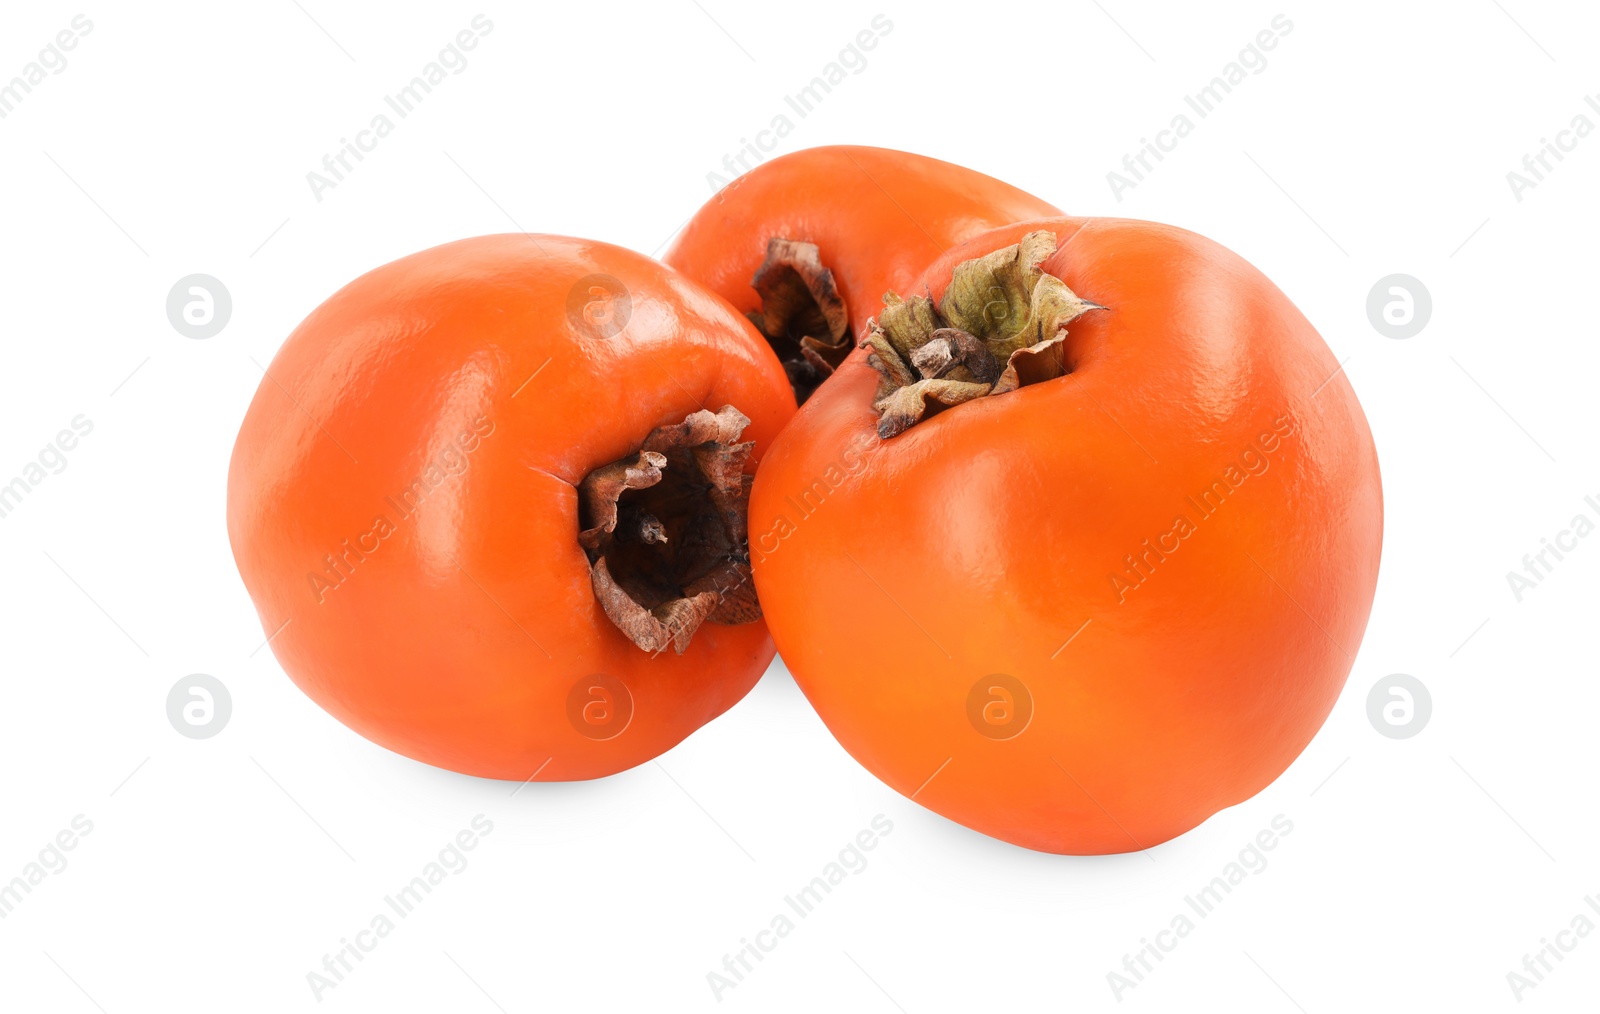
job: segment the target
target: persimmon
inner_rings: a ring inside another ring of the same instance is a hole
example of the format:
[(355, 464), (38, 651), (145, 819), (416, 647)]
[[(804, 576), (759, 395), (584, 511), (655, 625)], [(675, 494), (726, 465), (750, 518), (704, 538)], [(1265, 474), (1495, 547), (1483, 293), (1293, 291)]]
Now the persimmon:
[(1320, 728), (1347, 678), (1370, 611), (1381, 553), (1382, 497), (1376, 449), (1355, 392), (1313, 326), (1263, 274), (1223, 246), (1176, 227), (1116, 219), (1052, 218), (997, 227), (945, 253), (866, 327), (861, 346), (805, 404), (766, 454), (754, 486), (749, 518), (755, 582), (778, 649), (800, 687), (843, 747), (889, 786), (949, 819), (1008, 842), (1052, 853), (1096, 854), (1149, 848), (1256, 794), (1284, 771)]
[(826, 146), (799, 151), (767, 162), (734, 180), (700, 209), (665, 255), (663, 260), (725, 298), (756, 324), (781, 358), (802, 403), (851, 350), (854, 338), (890, 289), (905, 291), (925, 266), (954, 244), (1008, 222), (1060, 215), (1059, 209), (1010, 185), (964, 167), (907, 152), (864, 146)]
[(656, 261), (607, 244), (547, 235), (502, 235), (463, 240), (402, 258), (352, 281), (309, 315), (274, 357), (241, 425), (228, 476), (228, 529), (236, 561), (281, 666), (312, 699), (361, 735), (409, 757), (461, 772), (499, 779), (585, 779), (617, 772), (656, 756), (737, 702), (759, 678), (774, 654), (748, 575), (743, 511), (756, 461), (796, 407), (784, 371), (759, 332), (713, 294)]

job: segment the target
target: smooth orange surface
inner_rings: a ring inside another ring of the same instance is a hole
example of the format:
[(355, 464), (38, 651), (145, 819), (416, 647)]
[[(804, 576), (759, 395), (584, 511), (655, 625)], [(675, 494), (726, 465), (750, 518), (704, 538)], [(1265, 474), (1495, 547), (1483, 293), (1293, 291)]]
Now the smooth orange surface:
[(926, 266), (953, 245), (1001, 224), (1062, 214), (1059, 209), (1012, 186), (964, 167), (919, 155), (875, 147), (827, 146), (802, 150), (762, 164), (726, 186), (693, 217), (663, 260), (720, 295), (744, 313), (759, 308), (759, 298), (749, 283), (766, 258), (768, 239), (779, 238), (815, 243), (849, 311), (852, 336), (880, 309), (882, 295), (892, 289), (904, 295)]
[[(657, 262), (611, 245), (554, 236), (501, 235), (452, 242), (385, 265), (338, 291), (299, 326), (275, 356), (242, 424), (229, 474), (228, 528), (236, 560), (281, 665), (305, 692), (346, 725), (381, 745), (430, 764), (497, 779), (583, 779), (617, 772), (656, 756), (742, 698), (769, 664), (774, 650), (763, 623), (702, 626), (685, 654), (647, 655), (614, 628), (592, 595), (588, 561), (578, 543), (577, 483), (592, 469), (635, 450), (649, 431), (703, 408), (733, 404), (751, 418), (752, 467), (795, 408), (785, 373), (757, 331), (713, 295)], [(598, 673), (621, 680), (631, 696), (632, 720), (609, 740), (581, 734), (567, 715), (572, 687)], [(624, 284), (632, 304), (628, 326), (610, 338), (590, 330), (568, 302), (576, 282), (599, 273)]]
[[(959, 823), (1034, 850), (1087, 854), (1147, 849), (1254, 795), (1286, 769), (1320, 727), (1344, 684), (1369, 617), (1381, 553), (1382, 503), (1377, 454), (1354, 391), (1315, 329), (1267, 278), (1231, 251), (1182, 229), (1131, 220), (1059, 218), (999, 228), (948, 253), (927, 270), (926, 285), (939, 297), (955, 263), (1005, 246), (1042, 227), (1055, 231), (1062, 246), (1045, 267), (1083, 297), (1108, 306), (1069, 326), (1068, 376), (948, 409), (883, 442), (871, 404), (878, 378), (859, 349), (806, 404), (769, 451), (754, 484), (750, 524), (756, 583), (779, 651), (805, 693), (844, 748), (893, 788)], [(1019, 679), (1033, 701), (1032, 721), (1012, 739), (986, 737), (968, 715), (969, 693), (999, 673)]]

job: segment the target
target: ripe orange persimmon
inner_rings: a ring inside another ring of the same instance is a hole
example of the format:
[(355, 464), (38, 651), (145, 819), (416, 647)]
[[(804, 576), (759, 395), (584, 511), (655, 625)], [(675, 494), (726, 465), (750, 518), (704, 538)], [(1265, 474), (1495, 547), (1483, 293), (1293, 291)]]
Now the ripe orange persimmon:
[(409, 757), (469, 774), (506, 779), (584, 779), (617, 772), (656, 756), (741, 699), (774, 654), (748, 579), (742, 512), (755, 462), (795, 408), (783, 369), (754, 327), (697, 284), (648, 258), (606, 244), (546, 235), (502, 235), (449, 243), (379, 267), (334, 294), (291, 334), (266, 372), (239, 432), (228, 480), (228, 529), (237, 563), (280, 664), (310, 697), (361, 735)]
[(1379, 563), (1383, 507), (1376, 450), (1355, 393), (1315, 329), (1269, 280), (1230, 250), (1176, 227), (1113, 219), (1056, 218), (999, 227), (943, 255), (910, 289), (907, 301), (888, 300), (855, 352), (803, 407), (765, 456), (750, 502), (754, 575), (770, 629), (794, 678), (844, 748), (890, 786), (950, 819), (1009, 842), (1052, 853), (1112, 853), (1151, 847), (1250, 797), (1280, 775), (1319, 729), (1345, 682), (1369, 615)]
[(786, 366), (801, 402), (838, 365), (887, 290), (905, 291), (925, 266), (951, 246), (1000, 224), (1061, 214), (1060, 210), (1008, 184), (963, 167), (923, 156), (875, 147), (831, 146), (802, 150), (767, 162), (734, 180), (700, 209), (665, 255), (665, 261), (746, 312), (767, 337)]

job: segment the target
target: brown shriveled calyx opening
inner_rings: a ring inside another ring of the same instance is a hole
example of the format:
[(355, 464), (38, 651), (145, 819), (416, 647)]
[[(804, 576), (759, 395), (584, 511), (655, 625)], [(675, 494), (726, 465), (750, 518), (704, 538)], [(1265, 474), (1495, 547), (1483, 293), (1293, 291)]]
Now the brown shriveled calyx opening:
[(1004, 394), (1023, 386), (1065, 375), (1064, 341), (1069, 323), (1087, 311), (1107, 309), (1077, 296), (1058, 278), (1043, 271), (1041, 266), (1057, 249), (1055, 234), (1040, 230), (1023, 237), (1020, 243), (959, 264), (938, 306), (925, 295), (902, 300), (892, 292), (884, 296), (885, 308), (869, 325), (860, 346), (871, 349), (867, 361), (881, 376), (873, 407), (880, 413), (878, 432), (883, 440), (895, 436), (931, 414), (974, 398)]
[(786, 371), (798, 402), (802, 404), (850, 353), (848, 313), (829, 269), (823, 265), (816, 244), (772, 237), (768, 242), (767, 257), (750, 282), (761, 298), (762, 308), (746, 315), (770, 343)]
[(749, 566), (746, 517), (751, 478), (743, 472), (754, 442), (736, 442), (750, 420), (730, 404), (716, 413), (701, 409), (680, 423), (653, 429), (636, 453), (593, 470), (579, 485), (580, 542), (590, 560), (593, 591), (612, 623), (639, 647), (654, 654), (672, 646), (681, 655), (702, 623), (741, 624), (761, 617)]

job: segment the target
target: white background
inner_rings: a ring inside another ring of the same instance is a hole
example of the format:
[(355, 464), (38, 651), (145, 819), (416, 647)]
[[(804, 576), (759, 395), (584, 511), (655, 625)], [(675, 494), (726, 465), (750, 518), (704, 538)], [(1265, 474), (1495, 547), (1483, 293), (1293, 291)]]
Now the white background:
[[(68, 859), (0, 922), (0, 1009), (20, 1011), (567, 1010), (928, 1011), (1014, 1010), (1509, 1010), (1520, 1006), (1506, 976), (1600, 895), (1595, 608), (1600, 538), (1587, 539), (1518, 603), (1505, 578), (1600, 495), (1595, 443), (1597, 135), (1586, 139), (1518, 202), (1505, 175), (1581, 112), (1599, 85), (1600, 11), (1536, 0), (1324, 5), (1095, 3), (864, 6), (841, 3), (445, 4), (265, 0), (254, 4), (10, 5), (0, 19), (0, 81), (20, 71), (81, 10), (94, 29), (0, 124), (0, 482), (9, 481), (78, 413), (95, 429), (0, 525), (4, 637), (0, 713), (0, 882), (17, 875), (79, 813), (94, 823)], [(1387, 534), (1377, 601), (1346, 692), (1305, 755), (1262, 794), (1147, 854), (1082, 859), (1030, 853), (954, 826), (885, 788), (837, 747), (778, 664), (743, 703), (655, 763), (594, 783), (511, 786), (437, 771), (374, 747), (320, 712), (277, 667), (229, 555), (223, 486), (232, 440), (265, 364), (297, 321), (348, 279), (398, 256), (462, 236), (519, 229), (589, 236), (656, 253), (711, 192), (705, 177), (774, 115), (881, 11), (894, 25), (870, 57), (772, 152), (841, 141), (903, 148), (976, 167), (1077, 213), (1161, 219), (1212, 236), (1255, 262), (1303, 308), (1346, 367), (1371, 421), (1384, 471)], [(305, 178), (481, 11), (495, 24), (469, 60), (340, 185), (316, 201)], [(469, 861), (319, 1003), (306, 977), (480, 812), (495, 825)], [(1115, 199), (1105, 176), (1282, 12), (1295, 26), (1274, 53), (1143, 182)], [(719, 1002), (706, 979), (879, 813), (894, 829), (845, 883)], [(1106, 979), (1280, 813), (1294, 824), (1270, 859), (1120, 1000)], [(194, 271), (221, 278), (235, 301), (230, 325), (209, 341), (180, 337), (163, 311), (168, 288)], [(173, 682), (195, 671), (216, 675), (232, 691), (233, 719), (213, 740), (181, 738), (164, 713)], [(1432, 292), (1433, 319), (1416, 338), (1386, 339), (1367, 321), (1367, 290), (1394, 271), (1414, 275)], [(1432, 691), (1432, 722), (1409, 740), (1381, 737), (1365, 715), (1373, 683), (1403, 671)], [(1526, 1010), (1573, 1011), (1600, 987), (1600, 932), (1520, 998)]]

